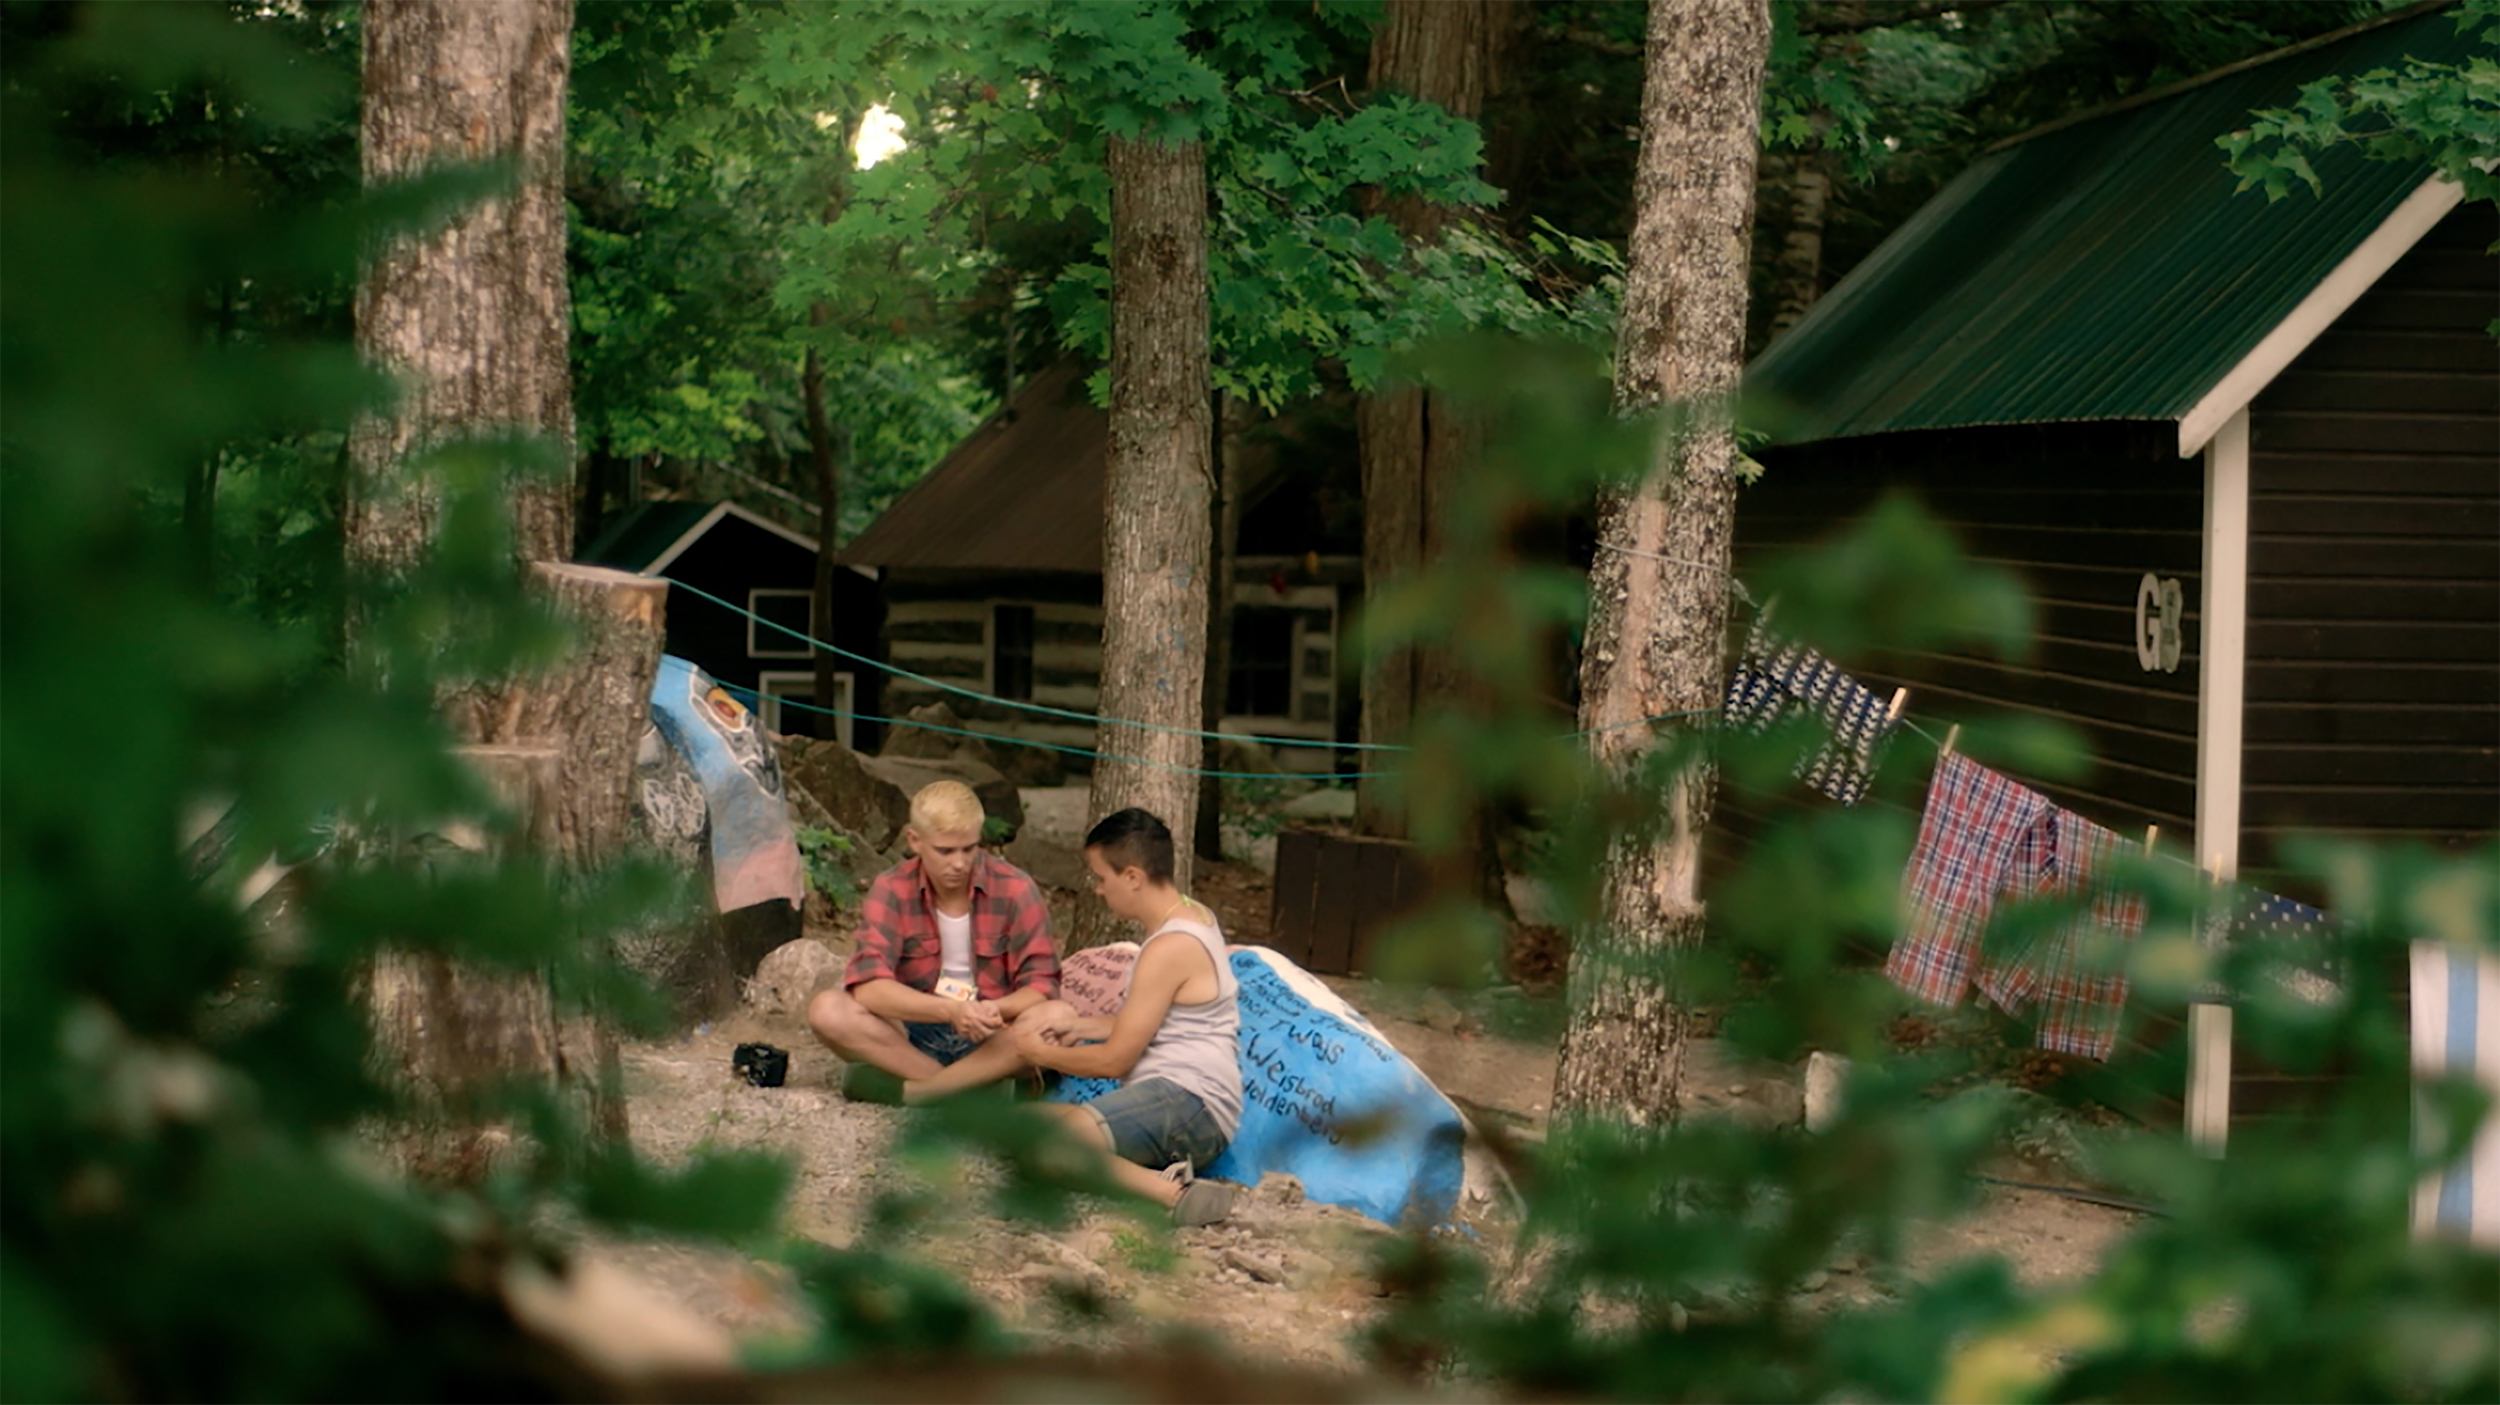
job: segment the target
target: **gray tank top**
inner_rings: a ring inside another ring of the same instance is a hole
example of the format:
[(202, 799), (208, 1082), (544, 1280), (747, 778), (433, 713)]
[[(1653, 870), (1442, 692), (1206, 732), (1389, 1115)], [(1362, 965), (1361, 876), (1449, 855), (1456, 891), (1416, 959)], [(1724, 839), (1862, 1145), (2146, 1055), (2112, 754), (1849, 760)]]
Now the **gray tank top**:
[[(1198, 1097), (1228, 1141), (1236, 1133), (1243, 1109), (1243, 1088), (1238, 1045), (1238, 987), (1220, 931), (1213, 925), (1179, 917), (1166, 921), (1139, 951), (1140, 963), (1146, 946), (1178, 933), (1199, 942), (1213, 963), (1219, 986), (1215, 999), (1195, 1006), (1176, 1002), (1169, 1007), (1159, 1030), (1122, 1083), (1162, 1077)], [(1136, 966), (1132, 963), (1129, 980), (1133, 982)]]

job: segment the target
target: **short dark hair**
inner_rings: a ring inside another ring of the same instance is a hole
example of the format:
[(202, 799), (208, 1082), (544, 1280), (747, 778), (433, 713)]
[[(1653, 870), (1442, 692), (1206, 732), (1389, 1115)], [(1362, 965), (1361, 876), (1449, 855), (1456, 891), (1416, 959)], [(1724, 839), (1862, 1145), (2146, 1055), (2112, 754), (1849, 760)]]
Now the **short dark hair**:
[(1171, 883), (1175, 873), (1174, 837), (1164, 821), (1142, 808), (1130, 807), (1109, 814), (1095, 824), (1086, 835), (1083, 848), (1101, 851), (1105, 860), (1115, 872), (1132, 866), (1141, 869), (1150, 882)]

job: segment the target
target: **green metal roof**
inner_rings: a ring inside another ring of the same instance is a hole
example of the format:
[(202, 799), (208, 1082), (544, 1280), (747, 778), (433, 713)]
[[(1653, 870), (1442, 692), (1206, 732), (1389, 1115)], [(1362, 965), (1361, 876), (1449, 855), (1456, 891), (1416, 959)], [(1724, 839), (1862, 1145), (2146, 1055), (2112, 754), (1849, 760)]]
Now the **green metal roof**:
[(2307, 81), (2396, 65), (2407, 56), (2452, 63), (2474, 50), (2449, 9), (2412, 16), (2208, 76), (2169, 93), (2047, 129), (1983, 157), (1893, 235), (1747, 368), (1750, 415), (1779, 444), (1903, 430), (2062, 421), (2179, 419), (2432, 174), (2428, 167), (2369, 161), (2349, 146), (2314, 158), (2324, 197), (2300, 189), (2271, 204), (2260, 190), (2239, 194), (2215, 138), (2246, 125), (2252, 109), (2289, 105)]
[(583, 563), (641, 572), (717, 507), (713, 502), (650, 501), (633, 507), (611, 520), (581, 555)]

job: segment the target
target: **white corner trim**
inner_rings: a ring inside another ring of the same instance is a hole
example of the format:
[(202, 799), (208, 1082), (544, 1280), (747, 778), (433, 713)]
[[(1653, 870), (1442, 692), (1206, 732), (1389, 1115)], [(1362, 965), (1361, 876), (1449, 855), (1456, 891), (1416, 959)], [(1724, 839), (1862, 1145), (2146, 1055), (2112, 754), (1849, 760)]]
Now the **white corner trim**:
[(2448, 213), (2462, 201), (2463, 187), (2443, 176), (2434, 175), (2413, 192), (2236, 365), (2227, 372), (2179, 421), (2179, 456), (2185, 458), (2202, 451), (2224, 424), (2257, 396)]
[(729, 504), (717, 504), (642, 568), (638, 574), (651, 577), (661, 576), (667, 567), (714, 525), (718, 522)]
[(783, 538), (813, 554), (818, 550), (816, 540), (785, 527), (733, 502), (724, 501), (717, 504), (685, 532), (638, 572), (646, 576), (658, 576), (725, 516), (732, 515)]
[(2210, 876), (2226, 880), (2236, 876), (2239, 859), (2243, 721), (2246, 660), (2250, 507), (2249, 415), (2244, 407), (2228, 418), (2204, 449), (2205, 503), (2199, 610), (2198, 734), (2195, 821), (2198, 865)]
[(725, 502), (721, 505), (728, 513), (781, 537), (813, 553), (819, 548), (817, 540), (773, 521), (734, 502)]
[[(2204, 447), (2204, 519), (2200, 601), (2195, 829), (2198, 867), (2217, 883), (2235, 879), (2240, 858), (2243, 743), (2248, 602), (2248, 556), (2251, 496), (2248, 412), (2244, 405), (2228, 416)], [(2186, 1120), (2190, 1142), (2207, 1155), (2221, 1156), (2228, 1136), (2232, 1053), (2230, 1008), (2200, 1004), (2191, 1008)]]

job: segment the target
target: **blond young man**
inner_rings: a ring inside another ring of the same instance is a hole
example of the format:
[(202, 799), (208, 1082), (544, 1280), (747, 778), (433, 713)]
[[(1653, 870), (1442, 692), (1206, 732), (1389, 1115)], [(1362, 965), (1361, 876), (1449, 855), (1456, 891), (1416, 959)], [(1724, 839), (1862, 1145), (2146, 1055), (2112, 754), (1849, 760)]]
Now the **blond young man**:
[(983, 806), (969, 786), (951, 780), (932, 783), (913, 796), (905, 838), (912, 857), (876, 878), (863, 901), (862, 924), (841, 988), (819, 991), (809, 1003), (807, 1020), (819, 1039), (852, 1065), (843, 1080), (846, 1096), (865, 1101), (924, 1101), (1021, 1074), (1028, 1066), (1012, 1037), (999, 1037), (1012, 1021), (1052, 999), (1059, 989), (1059, 966), (1043, 891), (1027, 873), (982, 848)]
[(1238, 1048), (1238, 988), (1215, 914), (1176, 890), (1174, 842), (1167, 825), (1149, 812), (1131, 807), (1106, 817), (1087, 834), (1084, 853), (1096, 893), (1115, 914), (1143, 924), (1148, 934), (1132, 966), (1121, 1005), (1114, 1016), (1082, 1016), (1061, 1000), (1038, 1005), (1014, 1024), (1015, 1042), (1031, 1065), (1072, 1075), (1121, 1079), (1121, 1087), (1087, 1104), (1047, 1104), (1073, 1134), (1102, 1153), (1117, 1184), (1168, 1208), (1176, 1224), (1206, 1225), (1229, 1215), (1236, 1187), (1196, 1175), (1222, 1153), (1239, 1126), (1244, 1100)]

